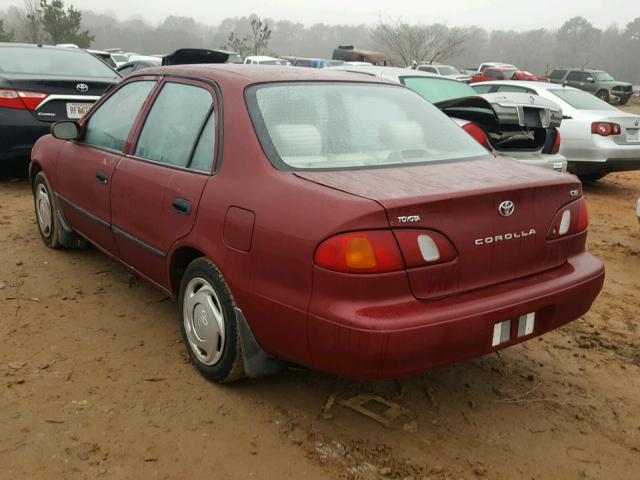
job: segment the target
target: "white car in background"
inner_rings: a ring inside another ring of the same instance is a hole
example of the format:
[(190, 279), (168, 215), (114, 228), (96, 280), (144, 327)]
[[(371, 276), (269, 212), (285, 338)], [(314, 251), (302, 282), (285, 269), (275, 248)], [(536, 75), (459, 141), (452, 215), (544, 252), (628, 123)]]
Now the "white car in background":
[(291, 66), (291, 62), (287, 60), (282, 59), (268, 56), (249, 56), (245, 58), (244, 63), (245, 64), (273, 65), (282, 66)]
[(506, 99), (503, 95), (488, 95), (484, 97), (478, 94), (466, 83), (434, 74), (413, 69), (379, 66), (364, 66), (340, 65), (327, 69), (372, 76), (404, 85), (435, 105), (488, 150), (495, 154), (529, 164), (562, 172), (566, 172), (567, 164), (566, 159), (558, 153), (561, 143), (557, 128), (562, 120), (562, 113), (555, 103), (538, 98), (535, 104), (530, 103), (530, 95), (514, 95)]
[(469, 83), (472, 77), (459, 71), (457, 68), (450, 65), (436, 64), (420, 64), (414, 69), (421, 71), (431, 73), (462, 82)]
[(561, 107), (564, 115), (560, 129), (562, 139), (560, 153), (567, 158), (569, 171), (579, 176), (582, 180), (595, 181), (612, 172), (640, 170), (640, 116), (625, 112), (603, 101), (591, 94), (574, 88), (551, 83), (519, 81), (497, 81), (472, 84), (472, 89), (481, 94), (514, 92), (532, 94), (551, 100)]

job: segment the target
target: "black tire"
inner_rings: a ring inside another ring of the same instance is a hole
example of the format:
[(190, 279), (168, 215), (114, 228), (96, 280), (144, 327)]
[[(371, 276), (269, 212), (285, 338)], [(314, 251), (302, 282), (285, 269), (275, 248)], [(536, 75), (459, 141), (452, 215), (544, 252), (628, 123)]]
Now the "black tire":
[[(59, 218), (58, 209), (53, 197), (51, 188), (47, 178), (43, 171), (39, 171), (35, 177), (33, 190), (36, 221), (41, 238), (47, 247), (55, 249), (59, 249), (65, 247), (61, 240), (62, 230)], [(44, 211), (48, 208), (49, 212)]]
[(608, 175), (608, 172), (600, 172), (602, 173), (582, 174), (578, 175), (579, 179), (583, 182), (594, 182), (599, 180)]
[(620, 105), (626, 105), (629, 101), (631, 97), (632, 96), (626, 96), (624, 97), (620, 97), (619, 104)]
[(604, 89), (600, 90), (596, 93), (596, 95), (597, 97), (606, 102), (609, 103), (610, 99), (610, 96), (608, 91)]
[[(235, 302), (227, 284), (218, 268), (206, 257), (200, 257), (189, 264), (181, 280), (179, 298), (179, 324), (186, 349), (192, 362), (204, 377), (216, 383), (229, 383), (245, 377), (240, 337), (235, 312)], [(217, 347), (208, 352), (198, 347), (194, 338), (201, 338), (197, 334), (199, 329), (209, 334), (209, 322), (213, 323), (216, 317), (204, 307), (202, 303), (190, 304), (185, 297), (188, 289), (190, 297), (194, 290), (202, 281), (207, 282), (197, 289), (197, 295), (202, 295), (211, 287), (214, 294), (207, 296), (223, 315), (224, 330), (218, 328), (218, 332), (223, 332), (218, 338)], [(206, 361), (206, 352), (214, 357), (211, 362)], [(196, 315), (200, 315), (200, 321), (196, 320)], [(215, 356), (220, 356), (216, 361)]]

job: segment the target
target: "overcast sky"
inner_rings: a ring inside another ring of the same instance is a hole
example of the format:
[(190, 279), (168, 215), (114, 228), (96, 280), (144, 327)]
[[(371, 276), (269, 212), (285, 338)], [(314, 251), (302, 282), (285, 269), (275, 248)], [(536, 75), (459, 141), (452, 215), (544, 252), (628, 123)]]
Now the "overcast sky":
[[(225, 17), (244, 16), (253, 13), (278, 20), (285, 19), (302, 22), (307, 25), (319, 22), (334, 24), (375, 24), (379, 16), (400, 16), (409, 22), (422, 23), (443, 22), (450, 26), (480, 25), (488, 29), (499, 28), (512, 28), (518, 30), (543, 27), (552, 28), (558, 27), (567, 19), (580, 14), (599, 27), (605, 27), (613, 23), (623, 26), (634, 18), (640, 16), (640, 0), (444, 0), (305, 0), (108, 0), (65, 0), (66, 5), (71, 3), (78, 8), (111, 13), (122, 19), (132, 16), (140, 16), (152, 23), (158, 23), (168, 15), (190, 16), (204, 23), (215, 24)], [(0, 0), (0, 8), (21, 4), (21, 0)]]

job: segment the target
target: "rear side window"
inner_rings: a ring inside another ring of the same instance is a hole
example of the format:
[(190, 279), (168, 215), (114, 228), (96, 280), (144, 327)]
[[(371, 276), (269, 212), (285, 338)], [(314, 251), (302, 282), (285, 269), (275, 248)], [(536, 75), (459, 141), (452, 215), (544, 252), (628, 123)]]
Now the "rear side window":
[(108, 98), (91, 116), (87, 125), (84, 140), (86, 144), (97, 147), (122, 152), (134, 122), (143, 104), (157, 82), (151, 81), (137, 81), (125, 85)]
[(550, 79), (557, 80), (563, 79), (568, 70), (564, 70), (556, 69), (555, 71), (554, 69), (550, 75)]
[(115, 71), (94, 55), (79, 49), (59, 48), (19, 47), (0, 48), (0, 71), (10, 73), (63, 76), (102, 77), (119, 78)]
[(484, 74), (486, 77), (499, 79), (502, 78), (502, 73), (498, 71), (492, 70), (486, 70)]
[(476, 91), (478, 94), (482, 94), (489, 93), (494, 89), (494, 92), (496, 87), (492, 85), (481, 85), (477, 84), (479, 85), (472, 85), (472, 89)]
[(148, 115), (138, 141), (134, 155), (141, 158), (178, 167), (187, 168), (196, 141), (202, 129), (204, 123), (213, 106), (213, 99), (208, 90), (197, 86), (177, 83), (166, 83), (158, 95)]

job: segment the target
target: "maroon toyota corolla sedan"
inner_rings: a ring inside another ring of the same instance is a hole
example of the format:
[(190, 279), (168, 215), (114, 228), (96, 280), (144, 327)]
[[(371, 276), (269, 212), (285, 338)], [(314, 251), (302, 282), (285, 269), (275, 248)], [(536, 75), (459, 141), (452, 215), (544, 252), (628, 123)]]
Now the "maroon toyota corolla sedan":
[(221, 382), (273, 372), (287, 361), (355, 378), (387, 378), (405, 376), (512, 346), (578, 318), (588, 310), (603, 285), (604, 265), (585, 250), (588, 220), (580, 182), (574, 177), (492, 156), (440, 111), (407, 88), (366, 77), (303, 69), (229, 65), (162, 67), (128, 77), (100, 100), (80, 122), (60, 122), (33, 147), (31, 169), (37, 224), (46, 246), (77, 247), (88, 241), (178, 300), (182, 333), (191, 358), (204, 377)]

